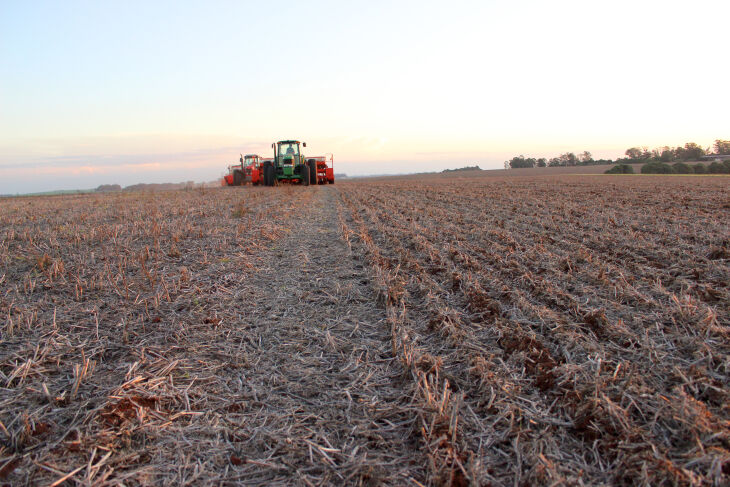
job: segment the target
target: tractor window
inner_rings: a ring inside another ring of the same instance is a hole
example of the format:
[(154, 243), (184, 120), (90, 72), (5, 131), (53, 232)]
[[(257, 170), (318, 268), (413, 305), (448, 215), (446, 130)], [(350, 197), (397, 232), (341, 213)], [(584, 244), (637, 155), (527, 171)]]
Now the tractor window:
[(250, 157), (245, 157), (244, 160), (244, 166), (249, 166), (253, 164), (254, 162), (254, 158)]
[(279, 145), (279, 153), (282, 155), (290, 155), (299, 156), (299, 145), (294, 143), (284, 143)]

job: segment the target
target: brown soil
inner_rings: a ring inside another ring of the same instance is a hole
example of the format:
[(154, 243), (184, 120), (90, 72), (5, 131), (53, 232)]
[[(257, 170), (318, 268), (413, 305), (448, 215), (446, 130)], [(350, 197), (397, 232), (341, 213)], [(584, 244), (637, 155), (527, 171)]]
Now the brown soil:
[(321, 485), (537, 485), (570, 484), (725, 485), (730, 479), (729, 341), (730, 331), (730, 203), (724, 178), (465, 177), (452, 176), (369, 180), (306, 188), (231, 188), (154, 193), (0, 199), (0, 484), (167, 485), (276, 484)]

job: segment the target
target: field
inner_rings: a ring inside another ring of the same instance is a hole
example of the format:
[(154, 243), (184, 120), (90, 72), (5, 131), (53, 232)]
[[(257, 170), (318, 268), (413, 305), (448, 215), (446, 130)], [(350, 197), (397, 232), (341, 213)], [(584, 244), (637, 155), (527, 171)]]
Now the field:
[(458, 175), (361, 180), (308, 188), (234, 188), (1, 199), (0, 208), (0, 484), (101, 485), (619, 485), (727, 485), (730, 481), (730, 195), (727, 178), (636, 177), (573, 175), (503, 178), (491, 174), (466, 177)]

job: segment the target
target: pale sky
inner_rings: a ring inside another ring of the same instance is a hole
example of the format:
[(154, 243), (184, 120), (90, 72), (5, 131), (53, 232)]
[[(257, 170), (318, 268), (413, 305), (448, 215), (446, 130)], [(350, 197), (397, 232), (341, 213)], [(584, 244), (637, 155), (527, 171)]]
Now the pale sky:
[(619, 157), (629, 146), (678, 146), (692, 140), (705, 147), (730, 136), (730, 66), (728, 62), (730, 1), (441, 1), (207, 1), (44, 2), (0, 0), (0, 194), (83, 188), (114, 183), (208, 181), (218, 178), (240, 153), (269, 154), (271, 141), (294, 138), (308, 142), (307, 155), (335, 154), (335, 170), (350, 175), (418, 172), (478, 164), (483, 168), (503, 168), (503, 161), (517, 154), (551, 157), (567, 151), (591, 151), (595, 157)]

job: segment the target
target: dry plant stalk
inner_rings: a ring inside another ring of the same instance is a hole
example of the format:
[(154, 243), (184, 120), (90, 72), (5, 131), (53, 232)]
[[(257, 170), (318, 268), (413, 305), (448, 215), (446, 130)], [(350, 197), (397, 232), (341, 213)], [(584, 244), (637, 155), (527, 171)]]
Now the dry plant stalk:
[(730, 207), (723, 178), (606, 178), (590, 176), (538, 178), (462, 177), (458, 176), (375, 179), (321, 187), (241, 188), (1, 199), (0, 212), (0, 483), (57, 485), (242, 484), (292, 485), (724, 485), (730, 482), (730, 239)]

